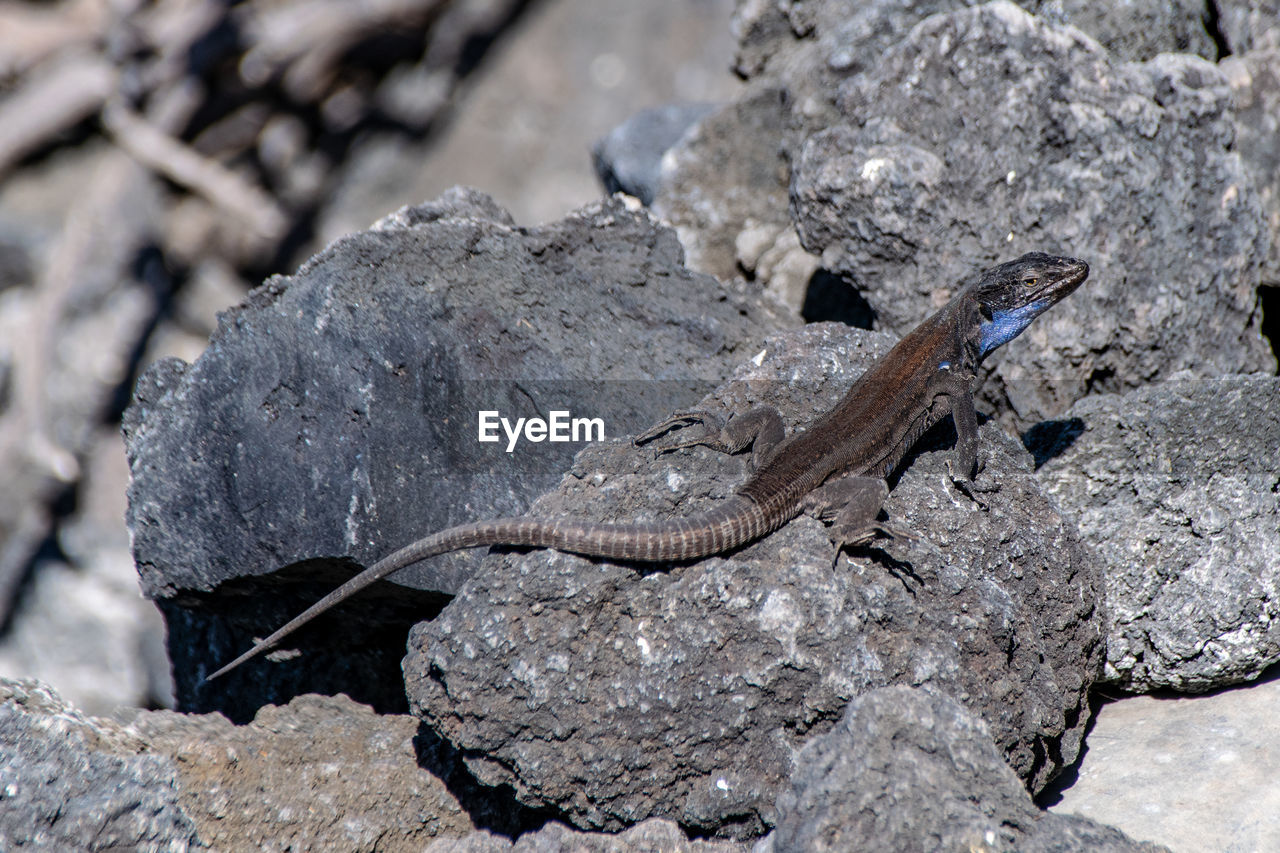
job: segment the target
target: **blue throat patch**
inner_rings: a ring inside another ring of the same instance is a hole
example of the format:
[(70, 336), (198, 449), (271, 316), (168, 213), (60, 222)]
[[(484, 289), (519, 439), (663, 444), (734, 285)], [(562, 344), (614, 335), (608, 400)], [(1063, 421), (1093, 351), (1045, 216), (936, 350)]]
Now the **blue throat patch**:
[(1018, 336), (1036, 317), (1050, 307), (1051, 302), (1043, 300), (1029, 303), (1016, 309), (1004, 311), (994, 311), (992, 320), (983, 323), (980, 327), (979, 354), (981, 358)]

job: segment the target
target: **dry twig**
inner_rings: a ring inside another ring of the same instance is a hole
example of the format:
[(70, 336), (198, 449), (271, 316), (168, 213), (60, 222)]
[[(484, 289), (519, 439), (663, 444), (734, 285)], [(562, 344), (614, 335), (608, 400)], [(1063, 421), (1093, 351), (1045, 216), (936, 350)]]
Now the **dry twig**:
[(118, 145), (141, 163), (205, 198), (247, 225), (257, 235), (270, 240), (278, 240), (288, 228), (289, 221), (286, 215), (266, 192), (242, 179), (232, 171), (205, 157), (154, 126), (119, 102), (112, 101), (103, 109), (102, 118), (104, 126)]
[(22, 158), (48, 144), (49, 140), (96, 113), (117, 86), (117, 71), (111, 63), (98, 55), (83, 55), (60, 60), (53, 70), (24, 79), (17, 90), (0, 103), (0, 175), (4, 174)]

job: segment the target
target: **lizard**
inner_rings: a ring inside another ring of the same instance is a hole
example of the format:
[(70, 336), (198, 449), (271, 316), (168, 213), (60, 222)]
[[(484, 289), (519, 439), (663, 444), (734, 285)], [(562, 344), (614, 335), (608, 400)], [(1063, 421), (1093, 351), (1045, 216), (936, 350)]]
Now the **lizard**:
[(685, 439), (661, 448), (663, 452), (699, 445), (734, 454), (751, 447), (754, 472), (733, 494), (699, 516), (654, 522), (612, 523), (515, 517), (466, 523), (423, 537), (377, 561), (206, 679), (212, 681), (273, 646), (293, 631), (376, 581), (424, 559), (459, 549), (499, 545), (549, 548), (596, 558), (645, 562), (680, 562), (727, 552), (772, 533), (805, 511), (830, 524), (837, 557), (843, 548), (868, 543), (878, 536), (914, 536), (876, 520), (889, 490), (887, 480), (925, 430), (948, 415), (953, 419), (957, 439), (948, 466), (955, 485), (972, 498), (971, 481), (980, 471), (976, 413), (973, 398), (979, 364), (996, 349), (1018, 336), (1035, 318), (1072, 293), (1089, 275), (1087, 262), (1034, 251), (986, 270), (961, 287), (943, 307), (919, 324), (857, 378), (842, 400), (803, 431), (785, 437), (781, 415), (773, 408), (759, 407), (725, 421), (705, 411), (678, 412), (634, 439), (639, 445), (673, 430), (697, 426)]

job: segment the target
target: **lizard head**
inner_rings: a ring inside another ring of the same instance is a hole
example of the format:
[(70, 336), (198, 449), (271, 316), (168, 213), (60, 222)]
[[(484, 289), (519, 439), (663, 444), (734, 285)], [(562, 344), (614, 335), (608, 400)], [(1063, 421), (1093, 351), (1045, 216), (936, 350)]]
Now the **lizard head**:
[(1089, 264), (1076, 259), (1033, 252), (985, 271), (974, 287), (973, 293), (981, 315), (979, 343), (979, 357), (983, 357), (1018, 335), (1039, 315), (1074, 291), (1088, 276)]

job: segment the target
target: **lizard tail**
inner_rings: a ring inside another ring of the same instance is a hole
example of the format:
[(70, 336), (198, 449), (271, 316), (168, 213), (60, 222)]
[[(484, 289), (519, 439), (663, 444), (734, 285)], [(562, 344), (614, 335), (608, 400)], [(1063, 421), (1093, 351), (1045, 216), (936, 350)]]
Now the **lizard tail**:
[(314, 618), (377, 581), (422, 560), (455, 550), (494, 545), (543, 547), (590, 556), (652, 562), (681, 561), (723, 552), (771, 532), (791, 518), (788, 514), (768, 513), (751, 499), (738, 494), (701, 516), (650, 523), (616, 524), (522, 518), (509, 518), (475, 522), (452, 527), (418, 540), (390, 554), (328, 594), (234, 660), (207, 676), (206, 681), (212, 681), (260, 654)]

